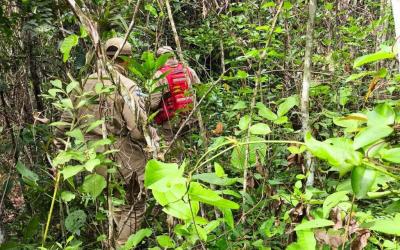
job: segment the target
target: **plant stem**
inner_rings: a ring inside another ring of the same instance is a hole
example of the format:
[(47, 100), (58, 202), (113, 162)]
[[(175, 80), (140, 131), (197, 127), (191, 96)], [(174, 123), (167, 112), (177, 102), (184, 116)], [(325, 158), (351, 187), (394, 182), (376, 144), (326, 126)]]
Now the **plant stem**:
[(60, 178), (61, 174), (60, 171), (57, 171), (57, 174), (55, 182), (55, 186), (53, 195), (50, 208), (48, 215), (47, 221), (44, 234), (42, 241), (42, 246), (43, 248), (47, 237), (49, 227), (51, 220), (52, 214), (54, 209), (54, 205), (55, 203), (56, 197), (58, 190)]

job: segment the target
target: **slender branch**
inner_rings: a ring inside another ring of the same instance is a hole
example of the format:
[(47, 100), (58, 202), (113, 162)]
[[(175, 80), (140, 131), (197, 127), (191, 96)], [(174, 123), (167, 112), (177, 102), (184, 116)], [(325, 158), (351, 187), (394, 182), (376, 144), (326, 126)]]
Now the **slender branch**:
[(132, 19), (129, 26), (127, 31), (124, 37), (124, 40), (122, 44), (118, 49), (116, 53), (113, 58), (114, 61), (119, 55), (127, 40), (131, 32), (132, 32), (135, 21), (136, 16), (138, 12), (140, 6), (141, 0), (138, 0), (136, 4), (135, 9), (133, 14)]
[(171, 148), (171, 147), (177, 139), (183, 129), (189, 121), (193, 115), (198, 109), (200, 105), (204, 100), (205, 98), (214, 88), (222, 79), (225, 73), (224, 71), (223, 74), (216, 80), (218, 81), (213, 82), (211, 86), (209, 87), (207, 91), (198, 102), (197, 101), (194, 107), (186, 118), (186, 119), (182, 124), (178, 130), (175, 134), (172, 140), (165, 151), (164, 154), (168, 153)]
[[(302, 89), (300, 106), (302, 118), (302, 131), (304, 136), (310, 131), (309, 120), (309, 92), (311, 84), (311, 66), (312, 62), (311, 60), (313, 45), (313, 36), (315, 17), (316, 8), (317, 0), (310, 0), (309, 5), (309, 18), (307, 24), (306, 39), (306, 43), (304, 61), (304, 68)], [(306, 168), (309, 172), (306, 183), (307, 186), (313, 186), (314, 182), (314, 176), (315, 168), (313, 164), (312, 157), (311, 153), (307, 151), (305, 155)]]
[[(282, 8), (284, 0), (281, 0), (276, 13), (272, 21), (271, 30), (264, 47), (264, 49), (260, 57), (258, 65), (258, 70), (256, 74), (256, 81), (251, 104), (250, 109), (250, 121), (248, 125), (247, 135), (246, 142), (249, 143), (251, 134), (250, 129), (252, 122), (251, 118), (254, 112), (254, 108), (256, 104), (256, 99), (258, 94), (258, 90), (260, 86), (261, 79), (262, 65), (267, 54), (267, 49), (274, 33), (277, 20)], [(250, 151), (249, 144), (247, 144), (245, 152), (245, 163), (243, 175), (243, 193), (246, 193), (247, 185), (247, 171)], [(245, 212), (243, 209), (242, 214), (242, 219), (244, 220), (246, 216), (243, 216)], [(243, 204), (245, 203), (246, 196), (243, 194)]]

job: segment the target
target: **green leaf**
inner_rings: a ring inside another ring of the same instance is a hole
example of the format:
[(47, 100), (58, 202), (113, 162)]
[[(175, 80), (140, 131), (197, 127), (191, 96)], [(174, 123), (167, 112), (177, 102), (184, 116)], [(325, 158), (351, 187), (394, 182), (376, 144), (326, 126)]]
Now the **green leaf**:
[(220, 220), (215, 220), (211, 221), (208, 223), (207, 224), (204, 228), (207, 233), (208, 234), (215, 230), (220, 224)]
[[(38, 216), (34, 216), (29, 222), (28, 224), (24, 225), (23, 232), (23, 236), (24, 240), (33, 240), (33, 238), (37, 233), (40, 228), (40, 221)], [(2, 249), (1, 246), (0, 249)]]
[(51, 88), (53, 89), (49, 89), (48, 92), (52, 97), (56, 97), (57, 95), (57, 93), (63, 93), (63, 90), (59, 89)]
[(59, 79), (55, 79), (57, 80), (53, 80), (49, 82), (55, 87), (59, 89), (62, 89), (62, 83)]
[(87, 133), (91, 131), (104, 123), (104, 120), (97, 120), (93, 122), (89, 124), (89, 125), (86, 130), (86, 134)]
[(371, 188), (376, 180), (377, 174), (376, 170), (366, 168), (362, 166), (358, 166), (353, 169), (351, 176), (351, 183), (352, 189), (354, 193), (358, 199), (361, 199), (367, 196), (368, 190), (369, 192)]
[(235, 77), (235, 78), (240, 79), (245, 79), (249, 76), (247, 72), (240, 70), (239, 69)]
[(64, 107), (65, 108), (72, 110), (73, 108), (73, 104), (71, 99), (67, 98), (66, 98), (64, 99), (63, 99), (60, 101), (61, 103)]
[(189, 193), (190, 199), (201, 202), (218, 207), (219, 208), (236, 209), (240, 208), (238, 204), (232, 201), (225, 199), (221, 197), (216, 193), (212, 190), (204, 187), (200, 184), (195, 182), (190, 182)]
[(391, 148), (393, 149), (383, 150), (380, 153), (381, 158), (387, 161), (395, 163), (400, 163), (400, 148)]
[(256, 124), (251, 126), (250, 129), (250, 133), (256, 135), (265, 135), (271, 133), (271, 129), (270, 128), (267, 124), (263, 123), (258, 123)]
[(363, 130), (355, 136), (353, 146), (355, 150), (356, 150), (363, 147), (373, 143), (379, 140), (388, 136), (393, 132), (392, 128), (386, 125), (381, 125), (377, 124), (376, 126), (368, 127)]
[(66, 92), (69, 93), (73, 90), (78, 86), (79, 86), (79, 82), (75, 81), (72, 81), (72, 82), (68, 84), (66, 88)]
[(61, 198), (64, 202), (68, 202), (74, 199), (75, 198), (75, 194), (74, 194), (71, 192), (67, 191), (63, 191), (61, 194)]
[(261, 7), (262, 9), (266, 9), (271, 7), (275, 7), (277, 5), (272, 1), (264, 3)]
[(82, 171), (83, 171), (84, 167), (85, 166), (79, 165), (75, 166), (67, 166), (65, 167), (61, 170), (61, 174), (63, 174), (64, 180), (65, 180), (73, 176), (74, 176)]
[(347, 77), (345, 81), (346, 83), (348, 82), (356, 80), (360, 78), (363, 78), (364, 76), (371, 75), (375, 72), (373, 71), (367, 71), (363, 72), (355, 74), (350, 75), (348, 78)]
[(66, 135), (71, 137), (75, 139), (75, 143), (78, 144), (83, 143), (84, 141), (84, 136), (81, 130), (77, 128), (78, 129), (75, 129), (71, 131), (69, 131), (65, 133)]
[(225, 177), (226, 174), (225, 173), (223, 168), (218, 162), (214, 162), (215, 175), (218, 177), (223, 178), (221, 177)]
[(169, 58), (173, 57), (173, 54), (171, 53), (167, 53), (163, 54), (157, 58), (155, 68), (157, 70), (164, 66)]
[(233, 215), (231, 209), (221, 209), (222, 212), (224, 216), (224, 220), (227, 225), (232, 229), (234, 228), (234, 222)]
[(378, 219), (368, 223), (363, 224), (362, 226), (363, 228), (367, 228), (374, 231), (381, 232), (387, 234), (393, 235), (400, 236), (400, 213), (397, 213), (394, 219)]
[(256, 106), (258, 109), (258, 115), (270, 121), (273, 121), (277, 119), (278, 118), (276, 114), (274, 113), (262, 103), (260, 102), (259, 101), (256, 105)]
[(310, 152), (316, 157), (327, 161), (335, 170), (339, 171), (341, 176), (350, 171), (353, 167), (361, 164), (362, 155), (358, 152), (353, 149), (353, 145), (351, 139), (341, 138), (332, 138), (327, 140), (323, 142), (318, 141), (313, 138), (309, 132), (305, 138), (305, 143)]
[(26, 167), (22, 162), (18, 161), (16, 165), (16, 170), (17, 170), (19, 174), (21, 174), (23, 181), (27, 184), (31, 186), (37, 186), (37, 181), (39, 180), (39, 176)]
[(284, 116), (287, 113), (295, 106), (298, 105), (298, 99), (297, 95), (292, 95), (294, 96), (287, 97), (285, 101), (278, 106), (278, 108), (277, 115), (280, 117)]
[(384, 125), (390, 125), (394, 123), (395, 119), (395, 113), (393, 109), (389, 104), (383, 103), (384, 104), (380, 104), (373, 109), (375, 110), (367, 112), (368, 121), (367, 125), (370, 127)]
[(60, 47), (60, 50), (63, 55), (63, 62), (66, 62), (69, 58), (71, 49), (77, 45), (78, 45), (79, 38), (76, 34), (72, 34), (70, 35), (64, 39)]
[(81, 231), (80, 230), (84, 225), (86, 221), (87, 216), (85, 212), (82, 210), (75, 210), (69, 214), (65, 220), (65, 227), (68, 231), (72, 233), (77, 234)]
[(100, 175), (96, 174), (93, 174), (86, 176), (83, 185), (82, 183), (82, 188), (83, 192), (87, 193), (94, 198), (95, 198), (101, 194), (104, 189), (107, 185), (107, 183), (104, 177)]
[(64, 126), (70, 126), (71, 124), (71, 123), (60, 121), (56, 121), (58, 122), (54, 122), (49, 125), (52, 126), (59, 127)]
[(246, 116), (241, 117), (239, 121), (239, 127), (242, 131), (247, 130), (250, 123), (251, 118), (250, 117), (249, 115), (244, 115)]
[(157, 17), (158, 15), (157, 10), (150, 4), (146, 4), (145, 6), (145, 10), (149, 11), (154, 17)]
[(356, 68), (368, 63), (370, 63), (385, 59), (391, 59), (395, 57), (395, 54), (391, 52), (383, 51), (379, 51), (372, 54), (365, 55), (358, 58), (354, 61), (354, 63), (353, 67)]
[(192, 176), (192, 179), (195, 180), (200, 180), (207, 183), (215, 185), (223, 186), (227, 186), (235, 184), (238, 180), (237, 178), (223, 178), (219, 177), (214, 173), (204, 173), (200, 174), (197, 174)]
[(347, 195), (347, 191), (340, 191), (330, 195), (326, 198), (325, 199), (323, 205), (323, 218), (327, 218), (328, 217), (331, 210), (333, 208), (341, 202), (344, 201), (348, 201), (349, 199)]
[(166, 248), (175, 248), (175, 242), (167, 235), (160, 235), (156, 237), (157, 242), (161, 247)]
[(86, 169), (87, 170), (90, 172), (92, 172), (94, 168), (101, 164), (101, 161), (98, 159), (89, 159), (84, 165), (84, 166)]
[(232, 108), (234, 110), (241, 110), (246, 108), (247, 106), (245, 102), (244, 101), (240, 101), (236, 103)]
[(297, 242), (291, 244), (285, 249), (288, 250), (315, 250), (317, 246), (316, 243), (315, 236), (314, 238), (314, 233), (310, 230), (303, 230), (299, 231), (296, 231), (297, 238)]
[(283, 117), (279, 117), (275, 120), (273, 122), (278, 125), (284, 124), (288, 122), (288, 117), (286, 116), (281, 116)]
[(178, 169), (178, 165), (175, 163), (164, 163), (160, 161), (154, 160), (150, 160), (146, 165), (144, 183), (146, 187), (151, 189), (151, 185), (152, 185), (164, 178), (169, 177), (174, 178), (181, 177), (183, 173), (183, 167), (182, 169)]
[(123, 246), (118, 250), (130, 250), (135, 248), (139, 243), (143, 241), (143, 239), (148, 237), (151, 236), (152, 232), (153, 231), (149, 228), (143, 228), (145, 229), (141, 229), (134, 234), (130, 235), (124, 246)]
[(186, 221), (192, 220), (192, 213), (195, 217), (196, 216), (199, 210), (199, 202), (197, 201), (191, 201), (191, 203), (185, 202), (181, 200), (179, 200), (171, 203), (164, 207), (163, 211), (168, 214), (179, 219)]
[(316, 220), (302, 222), (302, 223), (296, 226), (294, 230), (297, 231), (301, 230), (305, 230), (324, 227), (335, 225), (333, 224), (335, 223), (330, 220), (322, 219), (314, 219)]

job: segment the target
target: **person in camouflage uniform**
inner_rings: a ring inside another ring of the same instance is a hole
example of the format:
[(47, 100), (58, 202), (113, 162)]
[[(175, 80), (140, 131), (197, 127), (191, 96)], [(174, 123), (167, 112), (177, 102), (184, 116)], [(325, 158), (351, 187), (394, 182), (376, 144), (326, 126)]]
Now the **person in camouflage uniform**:
[[(127, 64), (118, 56), (114, 62), (112, 70), (101, 69), (89, 76), (83, 86), (83, 92), (94, 92), (96, 84), (100, 83), (104, 86), (115, 86), (116, 90), (102, 101), (79, 110), (79, 116), (89, 115), (85, 122), (89, 123), (104, 118), (106, 119), (106, 131), (109, 136), (112, 135), (116, 140), (112, 147), (117, 150), (114, 159), (119, 166), (117, 175), (124, 184), (126, 195), (126, 205), (119, 206), (113, 208), (113, 217), (116, 225), (114, 234), (116, 246), (118, 247), (124, 244), (130, 235), (134, 233), (139, 229), (145, 212), (144, 171), (148, 156), (147, 157), (146, 148), (149, 152), (149, 148), (146, 144), (145, 129), (140, 122), (147, 121), (147, 116), (144, 105), (145, 102), (139, 93), (142, 91), (137, 84), (127, 77), (125, 69)], [(119, 38), (108, 39), (105, 45), (105, 51), (108, 59), (112, 59), (117, 51), (122, 45), (125, 39)], [(102, 139), (104, 132), (100, 126), (86, 134), (86, 140), (97, 140)], [(127, 41), (120, 50), (120, 55), (127, 56), (131, 56), (131, 46)], [(152, 140), (157, 142), (158, 138), (154, 128), (147, 127)], [(105, 176), (107, 175), (107, 167), (97, 167), (96, 172)], [(105, 148), (98, 150), (101, 152), (106, 150)]]
[[(168, 66), (172, 71), (180, 65), (182, 65), (186, 75), (189, 88), (189, 92), (193, 92), (192, 88), (194, 84), (199, 84), (200, 80), (195, 70), (190, 67), (183, 64), (183, 62), (179, 62), (176, 57), (173, 49), (169, 46), (161, 46), (157, 51), (157, 56), (160, 56), (164, 54), (169, 53), (173, 55), (167, 61), (164, 66)], [(176, 132), (182, 124), (185, 119), (185, 116), (176, 116), (172, 119), (170, 119), (162, 123), (160, 131), (167, 143), (170, 143), (174, 136)], [(169, 91), (168, 87), (165, 87), (164, 91), (160, 91), (151, 94), (151, 109), (155, 110), (159, 109), (164, 97)], [(163, 77), (156, 83), (156, 87), (163, 86), (169, 86), (168, 85), (167, 77)], [(186, 130), (194, 126), (197, 120), (193, 118), (186, 125)], [(157, 79), (164, 73), (159, 69), (155, 74), (154, 78)]]

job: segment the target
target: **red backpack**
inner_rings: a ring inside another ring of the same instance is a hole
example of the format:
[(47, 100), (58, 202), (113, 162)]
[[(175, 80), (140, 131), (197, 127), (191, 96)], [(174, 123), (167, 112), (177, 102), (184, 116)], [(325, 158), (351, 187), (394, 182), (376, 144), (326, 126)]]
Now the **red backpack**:
[(174, 117), (176, 113), (184, 114), (192, 108), (193, 99), (192, 98), (192, 94), (189, 93), (189, 85), (187, 77), (191, 77), (190, 71), (185, 69), (182, 64), (178, 64), (176, 67), (166, 66), (163, 67), (159, 70), (163, 73), (170, 71), (166, 76), (167, 82), (168, 82), (169, 92), (163, 96), (160, 105), (160, 109), (159, 113), (155, 116), (155, 121), (157, 124), (161, 124), (170, 119)]

